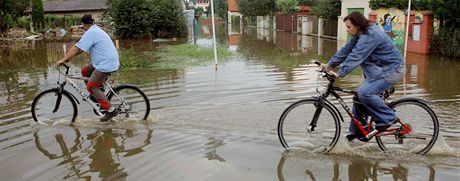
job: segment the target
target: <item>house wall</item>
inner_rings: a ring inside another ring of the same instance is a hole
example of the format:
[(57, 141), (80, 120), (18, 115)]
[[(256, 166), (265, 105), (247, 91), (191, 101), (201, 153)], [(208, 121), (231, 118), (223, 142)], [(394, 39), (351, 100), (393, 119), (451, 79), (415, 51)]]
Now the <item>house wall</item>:
[(349, 14), (348, 9), (351, 8), (363, 8), (364, 10), (364, 15), (366, 18), (371, 11), (371, 9), (369, 7), (369, 0), (342, 0), (342, 5), (341, 14), (338, 18), (338, 22), (337, 39), (340, 43), (340, 41), (345, 42), (347, 41), (347, 35), (346, 28), (343, 22), (343, 18), (347, 16)]

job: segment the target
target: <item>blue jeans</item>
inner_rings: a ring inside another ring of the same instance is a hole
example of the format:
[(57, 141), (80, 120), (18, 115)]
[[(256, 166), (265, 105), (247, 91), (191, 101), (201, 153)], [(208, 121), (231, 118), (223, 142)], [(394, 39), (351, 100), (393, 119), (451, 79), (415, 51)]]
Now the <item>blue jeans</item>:
[[(391, 108), (387, 106), (379, 95), (379, 93), (389, 88), (400, 81), (401, 81), (405, 73), (397, 71), (392, 75), (386, 78), (376, 80), (372, 82), (365, 80), (360, 85), (357, 90), (357, 95), (361, 103), (362, 104), (354, 104), (352, 111), (353, 114), (360, 123), (364, 126), (366, 125), (367, 116), (371, 116), (371, 117), (375, 122), (376, 126), (381, 126), (390, 125), (394, 123), (397, 117), (395, 112)], [(356, 125), (351, 120), (349, 131), (350, 134), (356, 135), (359, 131)]]

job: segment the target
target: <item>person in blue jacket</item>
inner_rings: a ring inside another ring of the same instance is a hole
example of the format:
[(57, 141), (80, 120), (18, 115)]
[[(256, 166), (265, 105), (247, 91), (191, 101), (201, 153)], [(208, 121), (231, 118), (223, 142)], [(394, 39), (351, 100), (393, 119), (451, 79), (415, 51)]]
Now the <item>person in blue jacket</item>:
[[(356, 68), (360, 66), (363, 71), (365, 78), (357, 89), (357, 97), (362, 104), (354, 104), (352, 112), (357, 119), (365, 126), (366, 122), (365, 119), (369, 114), (375, 121), (377, 130), (384, 131), (399, 119), (394, 111), (384, 103), (384, 101), (379, 97), (379, 93), (391, 87), (403, 79), (405, 70), (404, 64), (399, 50), (394, 44), (389, 36), (374, 24), (370, 24), (368, 20), (359, 12), (353, 12), (344, 18), (344, 22), (347, 28), (347, 32), (354, 37), (330, 59), (327, 64), (320, 64), (321, 68), (329, 71), (338, 78), (342, 78), (351, 72)], [(352, 121), (350, 125), (349, 133), (346, 138), (350, 141), (356, 138), (360, 138), (363, 136)], [(341, 65), (337, 73), (330, 70)], [(358, 108), (363, 106), (366, 110), (366, 115)]]

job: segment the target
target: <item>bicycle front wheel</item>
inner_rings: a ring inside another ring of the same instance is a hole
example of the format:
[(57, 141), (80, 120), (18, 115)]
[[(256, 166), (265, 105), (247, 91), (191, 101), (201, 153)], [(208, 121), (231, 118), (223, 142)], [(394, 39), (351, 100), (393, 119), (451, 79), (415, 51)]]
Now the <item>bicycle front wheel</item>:
[[(283, 147), (288, 148), (298, 147), (308, 149), (317, 152), (328, 152), (334, 147), (338, 140), (340, 135), (340, 124), (338, 116), (331, 105), (326, 103), (321, 106), (317, 106), (318, 99), (313, 98), (311, 99), (302, 100), (292, 104), (284, 111), (279, 120), (278, 127), (278, 136)], [(317, 124), (313, 129), (309, 130), (311, 124), (314, 119), (317, 119)]]
[[(439, 133), (439, 123), (437, 117), (430, 107), (421, 100), (412, 98), (395, 101), (389, 105), (395, 110), (397, 115), (404, 124), (409, 124), (411, 128), (411, 132), (409, 134), (399, 135), (399, 134), (376, 137), (376, 140), (380, 148), (385, 151), (404, 151), (419, 154), (425, 154), (432, 148), (436, 141)], [(402, 127), (398, 122), (395, 125), (400, 127), (401, 131), (404, 131)]]
[(76, 103), (72, 96), (67, 91), (63, 90), (61, 94), (58, 93), (58, 89), (49, 89), (37, 95), (34, 99), (32, 103), (31, 110), (32, 116), (35, 122), (47, 123), (48, 124), (53, 124), (58, 121), (69, 122), (74, 122), (78, 112)]
[(140, 120), (146, 120), (150, 112), (150, 105), (149, 101), (147, 97), (140, 89), (135, 86), (131, 85), (120, 85), (113, 89), (116, 94), (110, 91), (107, 97), (113, 106), (120, 109), (119, 116), (118, 114), (117, 118), (129, 119)]

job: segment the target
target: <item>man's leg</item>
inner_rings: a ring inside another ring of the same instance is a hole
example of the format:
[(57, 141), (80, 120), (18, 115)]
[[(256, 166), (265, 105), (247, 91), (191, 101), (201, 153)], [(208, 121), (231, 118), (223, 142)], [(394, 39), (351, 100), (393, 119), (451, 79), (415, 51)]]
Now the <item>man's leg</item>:
[[(95, 69), (92, 65), (91, 63), (85, 66), (81, 69), (81, 73), (83, 77), (90, 77)], [(85, 80), (85, 84), (87, 85), (88, 83), (89, 82)]]
[(364, 81), (357, 90), (358, 97), (363, 105), (366, 109), (370, 116), (375, 120), (376, 126), (387, 126), (393, 124), (396, 119), (396, 113), (391, 108), (387, 106), (381, 98), (380, 99), (379, 93), (391, 87), (393, 85), (382, 78), (373, 82), (369, 82), (365, 79)]
[(109, 120), (117, 114), (110, 102), (104, 94), (104, 93), (101, 89), (102, 84), (105, 83), (105, 82), (110, 74), (109, 73), (105, 73), (95, 70), (92, 74), (89, 81), (87, 85), (87, 89), (90, 93), (90, 95), (94, 97), (99, 103), (103, 109), (107, 110), (107, 111), (106, 115), (102, 118), (101, 117), (101, 121), (107, 121)]

